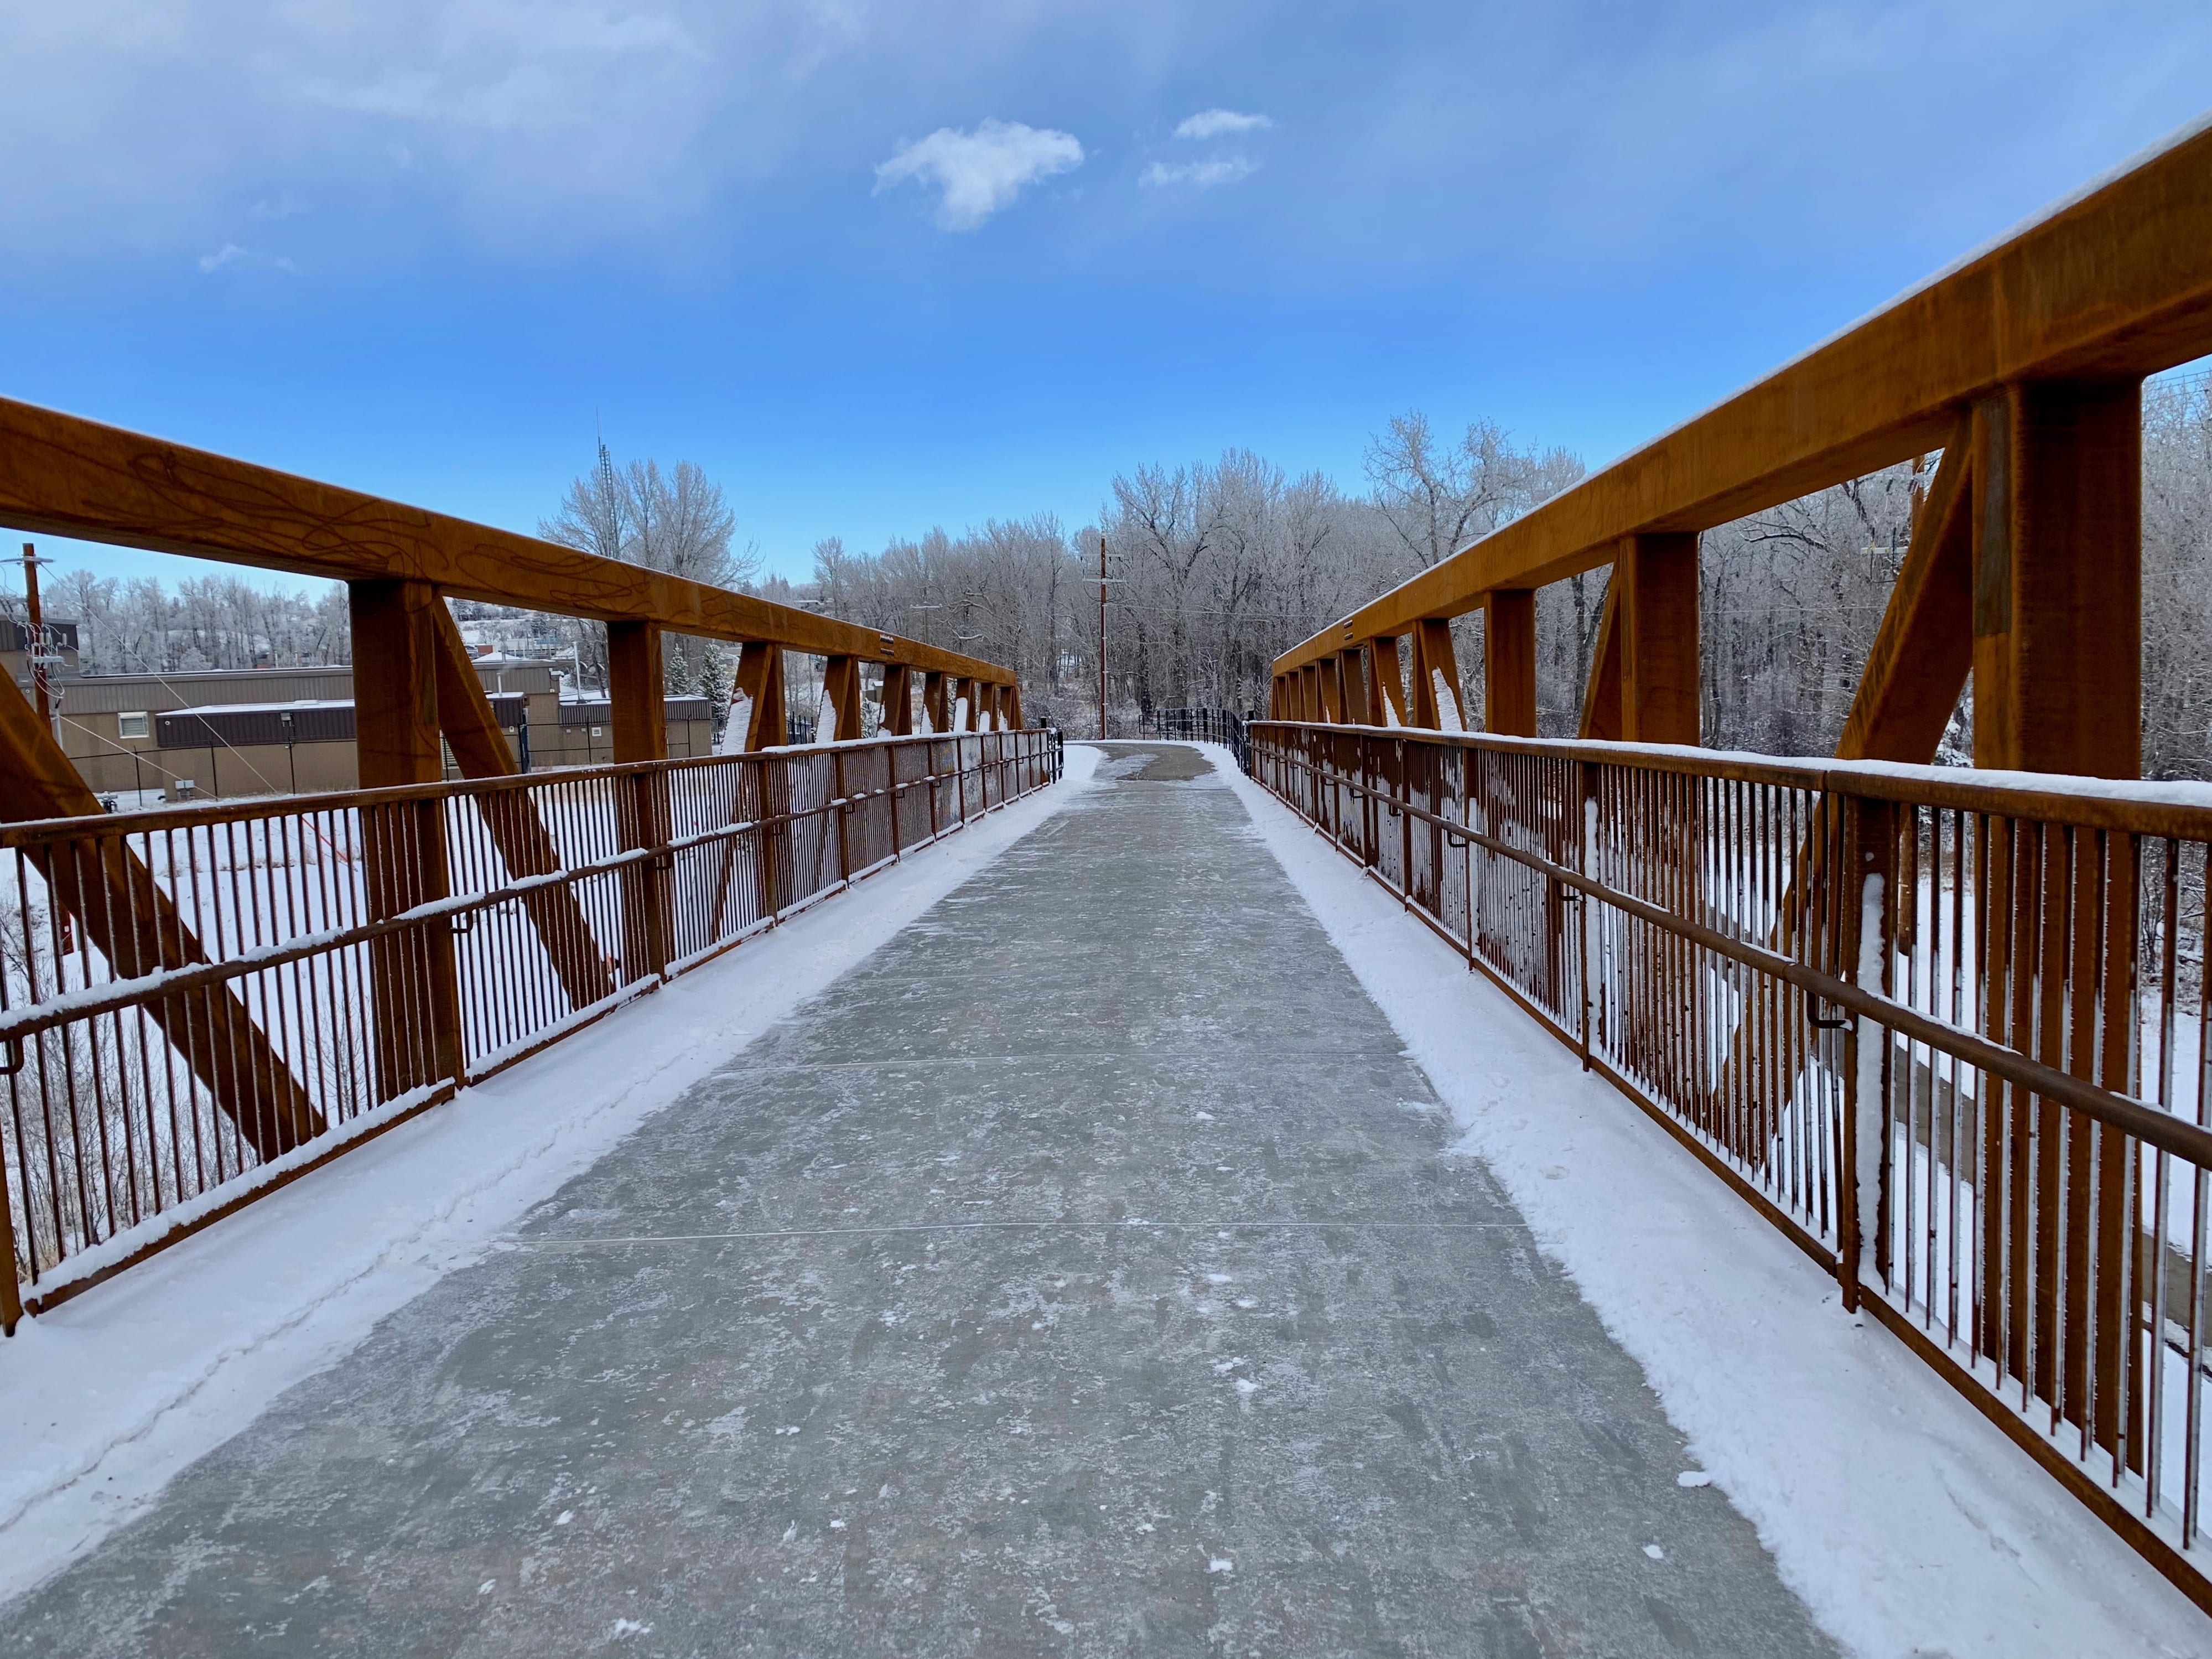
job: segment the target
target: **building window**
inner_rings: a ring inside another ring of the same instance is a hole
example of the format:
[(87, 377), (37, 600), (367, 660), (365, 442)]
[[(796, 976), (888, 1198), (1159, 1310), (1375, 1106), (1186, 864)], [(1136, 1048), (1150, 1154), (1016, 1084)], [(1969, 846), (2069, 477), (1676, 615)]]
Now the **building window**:
[(596, 739), (600, 738), (603, 734), (603, 728), (597, 726), (590, 727), (590, 735), (592, 738)]
[(125, 712), (118, 714), (118, 737), (125, 738), (145, 738), (150, 736), (149, 714), (146, 712)]

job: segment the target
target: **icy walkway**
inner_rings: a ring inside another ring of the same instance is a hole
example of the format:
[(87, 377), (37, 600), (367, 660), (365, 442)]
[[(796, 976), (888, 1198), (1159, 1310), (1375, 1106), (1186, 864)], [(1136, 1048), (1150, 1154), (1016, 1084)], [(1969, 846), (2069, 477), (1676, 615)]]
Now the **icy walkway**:
[(1831, 1652), (1718, 1489), (1677, 1483), (1692, 1464), (1645, 1384), (1479, 1165), (1439, 1156), (1448, 1132), (1434, 1094), (1249, 826), (1243, 807), (1185, 750), (1136, 754), (837, 983), (539, 1206), (505, 1249), (446, 1278), (173, 1485), (148, 1514), (0, 1616), (0, 1655), (1085, 1653), (1789, 1654)]

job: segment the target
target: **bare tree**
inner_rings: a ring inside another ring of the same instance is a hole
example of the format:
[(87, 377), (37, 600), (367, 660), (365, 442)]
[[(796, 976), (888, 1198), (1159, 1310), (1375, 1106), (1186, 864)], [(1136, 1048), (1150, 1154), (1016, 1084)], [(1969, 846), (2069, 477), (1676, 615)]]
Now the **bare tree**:
[[(546, 540), (604, 557), (618, 559), (708, 585), (737, 589), (755, 574), (760, 562), (757, 547), (735, 545), (736, 518), (722, 491), (695, 462), (679, 461), (665, 472), (653, 459), (635, 461), (618, 470), (604, 442), (593, 471), (573, 480), (554, 517), (539, 521), (538, 534)], [(726, 714), (732, 664), (732, 649), (720, 641), (672, 634), (663, 641), (664, 678), (670, 693), (708, 696), (720, 721)], [(606, 684), (605, 626), (579, 619), (574, 623), (579, 677), (589, 684)]]
[(1561, 449), (1541, 452), (1516, 449), (1504, 428), (1487, 419), (1471, 423), (1455, 444), (1439, 445), (1424, 413), (1414, 411), (1392, 418), (1387, 431), (1372, 440), (1365, 462), (1376, 506), (1418, 569), (1431, 567), (1583, 476), (1581, 460)]
[[(597, 464), (592, 471), (572, 481), (553, 519), (539, 520), (538, 535), (544, 540), (608, 559), (621, 559), (629, 543), (629, 519), (628, 494), (604, 441), (598, 447)], [(585, 684), (605, 686), (607, 674), (605, 627), (579, 618), (573, 621), (577, 678)]]

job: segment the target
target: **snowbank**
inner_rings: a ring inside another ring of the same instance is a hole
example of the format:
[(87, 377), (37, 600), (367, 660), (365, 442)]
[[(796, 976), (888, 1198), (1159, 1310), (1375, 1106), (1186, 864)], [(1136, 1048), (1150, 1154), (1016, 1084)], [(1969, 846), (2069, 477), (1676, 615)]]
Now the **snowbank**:
[(1884, 1656), (2212, 1655), (2212, 1624), (1881, 1328), (1841, 1314), (1833, 1282), (1610, 1086), (1580, 1072), (1577, 1060), (1282, 805), (1238, 774), (1226, 751), (1209, 745), (1267, 845), (1454, 1113), (1462, 1151), (1484, 1159), (1524, 1214), (1540, 1247), (1567, 1271), (1617, 1340), (1636, 1358), (1704, 1468), (1757, 1528), (1784, 1577), (1825, 1628), (1854, 1653)]
[(285, 1389), (338, 1361), (381, 1320), (453, 1268), (475, 1260), (521, 1214), (883, 944), (1087, 787), (1100, 751), (1070, 747), (1064, 783), (1000, 810), (483, 1085), (371, 1142), (103, 1285), (21, 1327), (0, 1355), (0, 1597), (28, 1589), (143, 1510), (173, 1474), (246, 1426)]

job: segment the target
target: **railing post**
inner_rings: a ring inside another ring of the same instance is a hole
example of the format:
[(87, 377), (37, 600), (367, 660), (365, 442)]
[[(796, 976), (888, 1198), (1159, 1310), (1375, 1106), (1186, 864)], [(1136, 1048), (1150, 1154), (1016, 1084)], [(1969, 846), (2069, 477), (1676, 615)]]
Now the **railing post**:
[[(436, 688), (437, 633), (434, 608), (444, 603), (429, 583), (405, 580), (363, 580), (348, 585), (355, 684), (358, 782), (368, 789), (440, 783), (443, 775)], [(465, 1064), (455, 942), (450, 923), (441, 921), (382, 937), (369, 944), (377, 1097), (386, 1102), (425, 1086), (460, 1079)], [(371, 920), (381, 920), (450, 895), (444, 802), (434, 797), (363, 809), (364, 887)]]
[[(1866, 1252), (1871, 1243), (1876, 1282), (1885, 1281), (1888, 1268), (1887, 1214), (1892, 1138), (1887, 1122), (1892, 1044), (1886, 1027), (1872, 1018), (1858, 1016), (1845, 1026), (1838, 1224), (1838, 1277), (1844, 1310), (1856, 1311), (1861, 1297)], [(1839, 896), (1837, 961), (1831, 965), (1838, 978), (1886, 997), (1890, 992), (1893, 972), (1892, 920), (1900, 899), (1896, 892), (1896, 808), (1885, 800), (1831, 795), (1843, 822), (1842, 867), (1850, 873)]]
[(1373, 869), (1382, 853), (1375, 839), (1380, 833), (1376, 826), (1376, 740), (1364, 734), (1360, 738), (1360, 804), (1364, 809), (1364, 822), (1360, 827), (1360, 869)]
[(1392, 794), (1401, 820), (1401, 866), (1400, 872), (1400, 890), (1403, 908), (1409, 912), (1413, 903), (1413, 814), (1409, 809), (1411, 796), (1411, 761), (1407, 743), (1401, 739), (1395, 745)]
[(943, 740), (933, 737), (927, 740), (926, 752), (927, 792), (929, 805), (931, 837), (933, 842), (940, 833), (939, 799), (942, 775), (938, 763)]
[(834, 811), (839, 855), (841, 883), (850, 883), (851, 867), (848, 835), (848, 826), (852, 807), (845, 792), (845, 751), (840, 748), (832, 750)]
[(0, 1336), (13, 1337), (22, 1316), (21, 1282), (18, 1271), (18, 1249), (4, 1164), (0, 1163)]
[[(1475, 962), (1474, 894), (1475, 873), (1475, 844), (1470, 833), (1462, 836), (1463, 860), (1463, 895), (1465, 901), (1465, 936), (1469, 972), (1474, 971)], [(1474, 773), (1483, 751), (1467, 748), (1460, 751), (1460, 767), (1462, 777), (1461, 823), (1464, 830), (1472, 831), (1474, 820)]]
[[(1588, 762), (1578, 759), (1569, 762), (1570, 788), (1565, 801), (1574, 821), (1568, 826), (1575, 872), (1587, 878), (1590, 875), (1595, 821), (1596, 785)], [(1592, 1067), (1591, 1035), (1594, 994), (1591, 943), (1597, 915), (1587, 893), (1577, 891), (1573, 907), (1577, 939), (1580, 1015), (1579, 1048), (1582, 1069), (1586, 1073)]]
[(905, 751), (906, 744), (890, 744), (884, 750), (887, 781), (886, 798), (888, 801), (892, 860), (896, 863), (901, 860), (902, 848), (899, 814), (902, 799), (898, 775), (899, 755)]
[[(2135, 380), (2013, 385), (1975, 404), (1971, 428), (1976, 766), (2133, 779), (2141, 769), (2141, 384)], [(1983, 1206), (1983, 1271), (1976, 1279), (1983, 1341), (2004, 1371), (2067, 1419), (2089, 1425), (2097, 1444), (2140, 1467), (2145, 1382), (2131, 1361), (2136, 1295), (2130, 1290), (2133, 1147), (2119, 1131), (2080, 1121), (2054, 1103), (2013, 1087), (1984, 1115), (1984, 1156), (2005, 1191)], [(1984, 915), (1985, 1030), (2000, 1042), (2108, 1089), (2128, 1088), (2134, 1014), (2132, 976), (2138, 921), (2134, 841), (2037, 827), (2032, 844), (2017, 820), (1994, 820)]]
[(779, 860), (776, 849), (785, 837), (784, 804), (788, 799), (787, 778), (790, 762), (787, 756), (762, 757), (750, 763), (757, 769), (759, 827), (756, 842), (756, 868), (760, 915), (772, 925), (781, 918)]
[[(666, 975), (672, 921), (669, 876), (667, 778), (657, 769), (634, 774), (621, 785), (618, 823), (626, 850), (650, 850), (650, 858), (628, 870), (621, 884), (624, 899), (623, 969), (626, 982)], [(609, 666), (615, 762), (621, 764), (666, 759), (666, 716), (659, 628), (653, 623), (618, 622), (608, 624)]]
[(667, 849), (666, 775), (656, 771), (638, 773), (623, 781), (629, 804), (623, 817), (627, 846), (649, 851), (650, 857), (634, 870), (635, 881), (629, 884), (638, 900), (634, 911), (627, 915), (625, 951), (631, 957), (629, 978), (665, 977), (672, 956), (672, 906), (671, 869), (673, 856)]
[[(1341, 687), (1343, 721), (1348, 725), (1364, 726), (1371, 723), (1368, 690), (1364, 672), (1365, 653), (1358, 647), (1349, 647), (1337, 653), (1336, 677)], [(1227, 723), (1219, 714), (1209, 711), (1209, 721), (1224, 726)]]
[[(1420, 754), (1424, 775), (1424, 810), (1436, 818), (1443, 818), (1446, 770), (1444, 749), (1425, 744)], [(1425, 819), (1430, 851), (1428, 901), (1424, 908), (1441, 921), (1443, 873), (1447, 835), (1440, 823)]]

